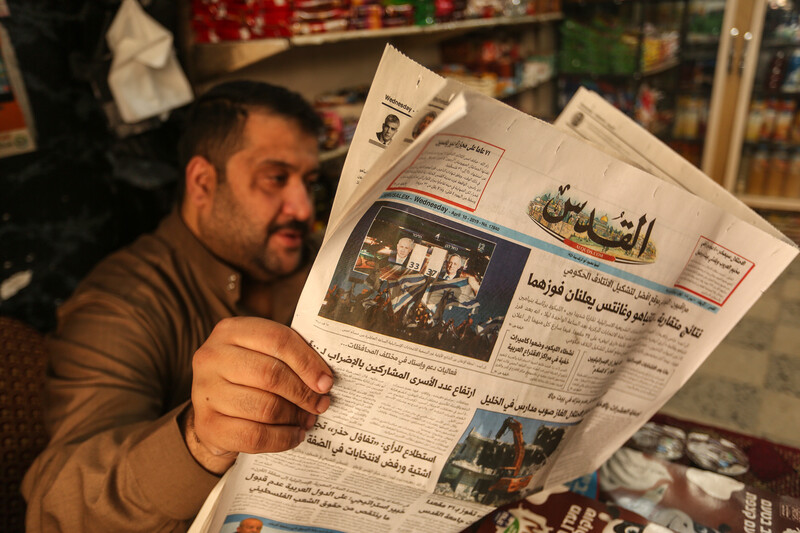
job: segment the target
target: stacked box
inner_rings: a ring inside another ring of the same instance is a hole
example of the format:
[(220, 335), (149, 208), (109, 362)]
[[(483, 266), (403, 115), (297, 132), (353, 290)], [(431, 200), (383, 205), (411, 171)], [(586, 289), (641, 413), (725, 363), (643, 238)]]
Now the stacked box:
[(275, 37), (287, 37), (291, 35), (290, 22), (292, 8), (289, 0), (192, 0), (192, 26), (196, 42), (212, 42), (255, 39)]
[(293, 6), (291, 27), (293, 35), (298, 35), (336, 31), (343, 31), (348, 30), (350, 10), (349, 0), (294, 0)]

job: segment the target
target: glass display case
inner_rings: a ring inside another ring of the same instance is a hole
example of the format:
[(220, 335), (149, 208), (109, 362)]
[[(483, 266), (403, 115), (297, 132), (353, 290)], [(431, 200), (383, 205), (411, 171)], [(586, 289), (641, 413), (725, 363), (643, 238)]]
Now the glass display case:
[(783, 231), (795, 233), (800, 210), (800, 0), (576, 0), (563, 3), (564, 19), (561, 27), (559, 57), (559, 104), (565, 104), (580, 84), (598, 92), (751, 207), (755, 208)]

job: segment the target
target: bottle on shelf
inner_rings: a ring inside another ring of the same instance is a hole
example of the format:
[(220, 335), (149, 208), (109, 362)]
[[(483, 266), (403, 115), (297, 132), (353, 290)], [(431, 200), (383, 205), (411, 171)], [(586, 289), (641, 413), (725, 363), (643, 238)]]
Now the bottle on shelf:
[(794, 117), (793, 122), (790, 133), (790, 142), (794, 144), (800, 144), (800, 113), (796, 113)]
[(764, 188), (763, 194), (772, 197), (781, 197), (784, 191), (786, 179), (788, 174), (789, 161), (788, 152), (784, 149), (778, 149), (773, 154), (769, 161), (768, 171)]
[(734, 188), (734, 194), (741, 195), (746, 193), (748, 178), (752, 168), (753, 155), (752, 150), (744, 149), (742, 152), (738, 173)]
[(789, 163), (789, 167), (783, 194), (786, 198), (800, 198), (800, 149), (797, 149), (793, 154)]
[(780, 90), (785, 75), (787, 62), (785, 52), (779, 49), (775, 53), (770, 63), (767, 74), (765, 88), (767, 91), (774, 92)]
[(759, 195), (763, 194), (769, 165), (769, 156), (768, 151), (765, 145), (761, 145), (756, 151), (753, 156), (750, 167), (746, 184), (745, 193), (753, 195)]
[(745, 135), (745, 140), (751, 142), (756, 142), (760, 139), (761, 131), (761, 127), (763, 122), (766, 105), (763, 99), (754, 99), (751, 103), (747, 123)]
[(764, 141), (768, 141), (772, 139), (774, 131), (775, 121), (777, 110), (777, 101), (773, 99), (769, 99), (765, 104), (762, 115), (761, 126), (759, 136), (759, 140)]
[(778, 142), (787, 142), (790, 138), (791, 129), (795, 111), (795, 104), (794, 100), (787, 99), (780, 102), (776, 113), (774, 130), (773, 133), (772, 140)]

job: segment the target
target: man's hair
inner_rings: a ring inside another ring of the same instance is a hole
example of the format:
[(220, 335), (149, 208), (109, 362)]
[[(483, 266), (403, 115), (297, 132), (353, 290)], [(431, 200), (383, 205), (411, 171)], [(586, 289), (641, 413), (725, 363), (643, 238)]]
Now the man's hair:
[[(226, 162), (242, 145), (244, 128), (248, 115), (253, 112), (263, 112), (294, 121), (306, 133), (317, 139), (322, 129), (322, 121), (311, 105), (300, 95), (283, 87), (255, 81), (232, 81), (217, 85), (200, 96), (189, 109), (183, 127), (183, 133), (178, 144), (178, 161), (182, 173), (193, 156), (199, 155), (207, 159), (216, 169), (223, 181)], [(184, 195), (185, 181), (182, 175), (179, 181), (177, 198), (180, 203)]]
[(385, 124), (394, 123), (399, 124), (400, 120), (397, 116), (393, 114), (390, 114), (385, 117), (385, 121), (384, 122)]

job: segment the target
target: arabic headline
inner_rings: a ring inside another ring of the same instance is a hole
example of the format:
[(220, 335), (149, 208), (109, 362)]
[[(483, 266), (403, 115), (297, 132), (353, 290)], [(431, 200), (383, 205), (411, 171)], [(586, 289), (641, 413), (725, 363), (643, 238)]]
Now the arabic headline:
[[(495, 394), (491, 395), (487, 394), (479, 403), (483, 406), (496, 406), (506, 413), (512, 413), (518, 416), (525, 414), (534, 415), (543, 420), (558, 420), (562, 422), (572, 422), (582, 420), (594, 407), (593, 403), (585, 407), (576, 409), (569, 409), (565, 407), (554, 407), (535, 402), (527, 402), (519, 401), (515, 398), (509, 398), (505, 395), (501, 395)], [(590, 402), (596, 402), (596, 398)]]
[[(684, 324), (678, 315), (690, 311), (684, 302), (674, 302), (670, 299), (639, 289), (632, 285), (615, 281), (611, 278), (582, 269), (569, 269), (564, 271), (564, 276), (588, 279), (611, 289), (615, 296), (609, 301), (593, 297), (589, 290), (578, 288), (569, 288), (564, 280), (554, 283), (551, 279), (537, 278), (533, 272), (529, 273), (527, 285), (533, 288), (542, 290), (544, 295), (550, 297), (563, 297), (564, 301), (584, 304), (588, 310), (610, 313), (621, 317), (624, 321), (644, 325), (654, 322), (660, 327), (666, 326), (673, 329), (682, 338), (688, 335), (695, 338), (700, 338), (704, 330), (692, 324)], [(656, 312), (634, 306), (634, 302), (647, 303), (648, 308), (654, 306), (660, 309), (667, 305), (676, 312), (660, 311)], [(626, 300), (622, 295), (627, 295), (631, 297)]]
[[(454, 397), (462, 397), (467, 400), (475, 396), (476, 388), (462, 384), (455, 384), (439, 378), (431, 374), (421, 377), (402, 367), (407, 366), (448, 375), (456, 375), (458, 370), (446, 366), (427, 363), (423, 359), (409, 358), (397, 359), (397, 364), (375, 363), (369, 363), (361, 357), (348, 354), (338, 351), (329, 350), (325, 347), (321, 347), (312, 340), (308, 343), (322, 356), (326, 358), (333, 364), (344, 364), (370, 375), (403, 380), (414, 386), (427, 387), (444, 394)], [(353, 350), (362, 351), (368, 354), (373, 354), (379, 348), (372, 348), (365, 344), (354, 342), (350, 342), (345, 346)]]
[(339, 463), (343, 461), (351, 463), (354, 468), (370, 472), (378, 473), (396, 480), (401, 480), (419, 487), (424, 486), (433, 474), (438, 454), (407, 445), (394, 439), (386, 438), (345, 426), (324, 418), (317, 421), (312, 431), (308, 433), (303, 451)]
[(435, 142), (435, 147), (454, 148), (468, 152), (472, 152), (491, 157), (492, 151), (491, 147), (494, 146), (481, 141), (471, 142), (465, 142), (455, 136), (449, 136), (450, 138), (440, 135)]

